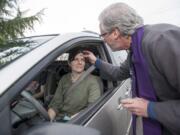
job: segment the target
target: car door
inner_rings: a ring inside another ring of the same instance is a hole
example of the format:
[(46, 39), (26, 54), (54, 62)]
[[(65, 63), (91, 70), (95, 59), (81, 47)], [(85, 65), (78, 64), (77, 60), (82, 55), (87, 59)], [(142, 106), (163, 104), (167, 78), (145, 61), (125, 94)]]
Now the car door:
[(98, 111), (89, 121), (86, 125), (88, 127), (92, 127), (101, 131), (103, 135), (126, 135), (128, 128), (131, 124), (130, 122), (131, 120), (131, 114), (126, 110), (122, 108), (123, 109), (118, 109), (119, 102), (119, 98), (125, 98), (130, 97), (130, 79), (128, 79), (114, 89), (112, 93), (108, 95), (107, 99), (106, 99), (107, 101)]
[[(86, 126), (95, 128), (101, 131), (103, 135), (125, 135), (129, 132), (131, 124), (131, 114), (126, 110), (122, 108), (118, 108), (119, 103), (120, 99), (124, 98), (128, 98), (131, 97), (131, 81), (132, 80), (128, 79), (122, 82), (116, 82), (117, 87), (115, 87), (111, 90), (108, 92), (104, 94), (107, 95), (104, 100), (105, 103), (98, 111), (89, 121), (86, 125)], [(103, 46), (105, 46), (107, 50), (106, 53), (106, 58), (109, 54), (109, 59), (111, 59), (109, 62), (115, 65), (119, 65), (119, 62), (117, 58), (118, 57), (125, 58), (120, 60), (121, 64), (123, 59), (124, 61), (127, 55), (126, 52), (122, 51), (118, 53), (119, 52), (113, 53), (110, 48), (106, 45)]]

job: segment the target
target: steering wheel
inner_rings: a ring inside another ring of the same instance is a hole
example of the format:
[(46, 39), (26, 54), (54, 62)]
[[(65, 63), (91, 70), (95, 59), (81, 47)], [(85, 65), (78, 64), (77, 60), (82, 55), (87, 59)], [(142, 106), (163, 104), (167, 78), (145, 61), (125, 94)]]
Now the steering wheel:
[(50, 121), (49, 115), (48, 114), (45, 108), (34, 98), (31, 94), (26, 91), (24, 91), (21, 93), (21, 97), (22, 96), (31, 103), (32, 103), (32, 104), (39, 113), (48, 121)]

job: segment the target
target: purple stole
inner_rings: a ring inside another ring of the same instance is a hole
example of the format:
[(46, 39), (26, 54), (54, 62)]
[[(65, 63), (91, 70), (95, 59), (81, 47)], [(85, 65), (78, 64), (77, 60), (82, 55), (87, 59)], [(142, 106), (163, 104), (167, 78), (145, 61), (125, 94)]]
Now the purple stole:
[[(132, 93), (133, 97), (140, 97), (146, 99), (150, 101), (157, 101), (157, 100), (153, 86), (149, 76), (148, 71), (147, 64), (144, 55), (143, 55), (141, 45), (144, 32), (144, 28), (142, 27), (141, 27), (136, 30), (136, 31), (132, 36), (132, 45), (131, 43), (132, 51), (132, 67), (131, 65), (132, 73)], [(143, 134), (146, 135), (161, 135), (161, 127), (159, 122), (155, 120), (148, 118), (144, 118), (143, 116), (142, 120), (143, 126)], [(133, 119), (133, 135), (136, 135), (136, 117), (134, 114)]]

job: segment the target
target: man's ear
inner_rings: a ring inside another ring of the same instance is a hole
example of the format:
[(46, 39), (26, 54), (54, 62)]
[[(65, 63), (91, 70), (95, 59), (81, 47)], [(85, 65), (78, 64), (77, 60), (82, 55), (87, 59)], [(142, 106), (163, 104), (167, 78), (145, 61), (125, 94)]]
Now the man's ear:
[(114, 38), (117, 39), (120, 37), (120, 33), (118, 29), (116, 29), (118, 28), (114, 29), (113, 34)]

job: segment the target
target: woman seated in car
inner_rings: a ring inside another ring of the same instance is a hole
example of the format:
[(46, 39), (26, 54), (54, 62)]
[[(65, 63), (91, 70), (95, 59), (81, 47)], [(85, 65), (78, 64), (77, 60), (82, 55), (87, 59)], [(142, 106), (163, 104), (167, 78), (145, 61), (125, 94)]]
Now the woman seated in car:
[(60, 80), (54, 96), (48, 107), (48, 113), (51, 120), (54, 120), (56, 116), (57, 118), (55, 119), (62, 120), (69, 120), (72, 116), (76, 114), (81, 110), (85, 108), (97, 100), (100, 96), (100, 85), (98, 84), (97, 77), (92, 75), (89, 75), (73, 89), (69, 91), (68, 89), (70, 88), (72, 84), (76, 82), (80, 77), (83, 74), (85, 66), (85, 59), (81, 50), (75, 50), (69, 55), (68, 62), (68, 63), (71, 69), (71, 73), (69, 73), (63, 76), (61, 80)]

